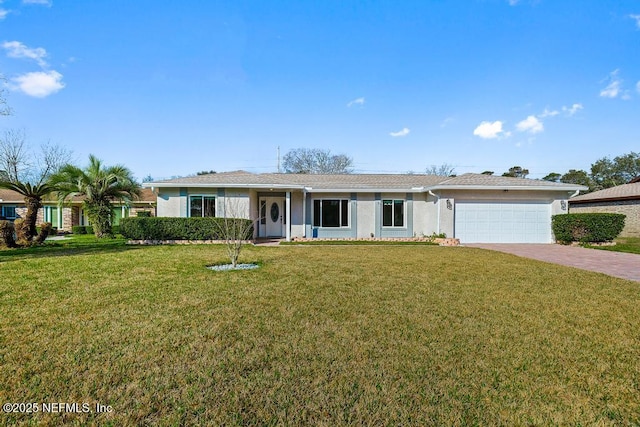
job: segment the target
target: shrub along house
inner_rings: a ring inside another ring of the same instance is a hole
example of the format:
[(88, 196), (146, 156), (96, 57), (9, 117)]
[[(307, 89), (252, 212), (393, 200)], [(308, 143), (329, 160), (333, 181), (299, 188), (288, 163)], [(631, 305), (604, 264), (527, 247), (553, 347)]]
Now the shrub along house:
[(621, 185), (575, 197), (570, 202), (570, 209), (571, 213), (616, 213), (625, 215), (625, 226), (620, 235), (622, 237), (640, 237), (640, 178), (637, 178), (628, 184)]
[(569, 198), (576, 195), (584, 186), (526, 179), (467, 174), (456, 177), (412, 174), (401, 175), (369, 174), (320, 175), (310, 174), (257, 174), (235, 171), (144, 183), (157, 194), (157, 215), (168, 217), (227, 216), (256, 219), (255, 237), (298, 238), (401, 238), (445, 233), (447, 237), (459, 238), (461, 242), (550, 243), (554, 241), (551, 230), (551, 216), (567, 212)]
[[(38, 212), (37, 223), (49, 222), (60, 231), (71, 231), (73, 226), (82, 225), (89, 225), (88, 219), (82, 208), (82, 198), (76, 197), (60, 206), (52, 195), (50, 199), (43, 201), (43, 206)], [(113, 225), (118, 225), (121, 218), (136, 215), (140, 211), (148, 211), (151, 215), (155, 215), (156, 195), (149, 189), (143, 189), (140, 199), (134, 201), (128, 206), (118, 201), (113, 201)], [(26, 212), (23, 196), (11, 190), (0, 189), (0, 216), (12, 220), (23, 217)]]

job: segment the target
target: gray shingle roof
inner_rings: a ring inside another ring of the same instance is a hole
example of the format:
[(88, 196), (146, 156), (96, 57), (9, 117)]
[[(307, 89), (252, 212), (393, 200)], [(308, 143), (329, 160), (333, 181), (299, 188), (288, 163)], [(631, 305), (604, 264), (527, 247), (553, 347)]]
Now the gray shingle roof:
[(583, 203), (594, 201), (614, 200), (625, 199), (632, 199), (636, 198), (640, 199), (640, 182), (625, 184), (586, 194), (570, 199), (570, 202)]
[(558, 183), (541, 180), (526, 179), (520, 178), (498, 176), (490, 175), (468, 173), (455, 177), (451, 178), (443, 182), (442, 185), (453, 186), (467, 186), (511, 187), (509, 186), (526, 187), (547, 187), (553, 189), (553, 188), (570, 186), (571, 184)]
[(191, 186), (195, 187), (202, 186), (214, 187), (219, 186), (255, 186), (266, 187), (271, 186), (283, 188), (310, 188), (314, 190), (332, 189), (357, 190), (395, 189), (402, 190), (438, 188), (457, 187), (499, 187), (540, 189), (571, 190), (586, 189), (586, 187), (537, 180), (492, 176), (477, 174), (466, 174), (453, 178), (433, 175), (415, 174), (345, 174), (333, 175), (311, 174), (287, 174), (269, 173), (257, 174), (241, 171), (236, 171), (156, 181), (146, 184), (147, 186), (162, 187)]

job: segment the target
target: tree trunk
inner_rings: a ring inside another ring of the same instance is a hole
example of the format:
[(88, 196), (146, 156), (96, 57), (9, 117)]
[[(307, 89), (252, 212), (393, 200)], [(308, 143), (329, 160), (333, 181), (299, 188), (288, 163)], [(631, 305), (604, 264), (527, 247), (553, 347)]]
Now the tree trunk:
[(14, 232), (15, 232), (13, 223), (5, 220), (0, 220), (0, 247), (4, 246), (10, 248), (16, 248), (17, 246), (15, 239)]
[(34, 242), (39, 244), (43, 243), (48, 236), (51, 232), (53, 228), (51, 223), (47, 222), (46, 223), (42, 223), (40, 227), (40, 232), (34, 240)]
[(14, 221), (14, 228), (16, 237), (16, 241), (17, 245), (23, 247), (27, 247), (31, 245), (32, 240), (29, 239), (29, 231), (28, 227), (24, 218), (19, 218)]
[(85, 208), (94, 231), (96, 238), (111, 237), (111, 223), (112, 211), (110, 202), (102, 203), (91, 203), (85, 202)]
[(37, 234), (37, 230), (36, 227), (38, 211), (42, 206), (42, 202), (40, 197), (35, 197), (25, 197), (24, 199), (27, 209), (24, 219), (24, 226), (26, 229), (26, 236), (24, 236), (27, 241), (31, 241)]

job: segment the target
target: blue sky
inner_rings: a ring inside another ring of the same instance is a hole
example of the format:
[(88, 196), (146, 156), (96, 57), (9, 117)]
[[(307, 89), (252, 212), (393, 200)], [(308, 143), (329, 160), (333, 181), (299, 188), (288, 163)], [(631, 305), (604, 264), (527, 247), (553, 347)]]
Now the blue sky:
[(640, 1), (565, 0), (279, 1), (195, 1), (173, 2), (138, 0), (5, 0), (0, 2), (0, 73), (6, 78), (6, 97), (15, 114), (0, 119), (0, 129), (24, 129), (32, 146), (48, 141), (70, 148), (81, 166), (91, 152), (109, 164), (121, 163), (131, 168), (139, 179), (149, 174), (155, 178), (192, 174), (201, 170), (275, 172), (278, 146), (282, 154), (293, 148), (323, 148), (354, 157), (356, 172), (386, 173), (421, 172), (430, 165), (452, 164), (458, 173), (492, 170), (500, 174), (516, 164), (530, 169), (532, 179), (571, 169), (588, 169), (596, 159), (640, 150)]

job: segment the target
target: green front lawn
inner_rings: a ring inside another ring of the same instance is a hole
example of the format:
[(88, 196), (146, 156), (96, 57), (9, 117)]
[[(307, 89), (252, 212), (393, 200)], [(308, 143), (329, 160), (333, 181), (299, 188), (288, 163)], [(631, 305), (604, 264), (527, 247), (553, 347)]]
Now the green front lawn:
[(22, 251), (0, 251), (0, 402), (72, 402), (111, 405), (114, 411), (104, 414), (0, 414), (2, 424), (185, 425), (501, 425), (607, 425), (640, 423), (640, 295), (638, 283), (480, 249), (427, 246), (324, 246), (248, 247), (240, 262), (259, 262), (261, 269), (241, 272), (212, 272), (203, 266), (225, 261), (223, 246), (183, 246), (125, 247), (121, 241), (97, 242), (86, 239)]
[(640, 237), (628, 237), (626, 238), (620, 238), (616, 239), (616, 245), (612, 246), (590, 246), (590, 248), (605, 250), (623, 252), (631, 253), (640, 254)]

